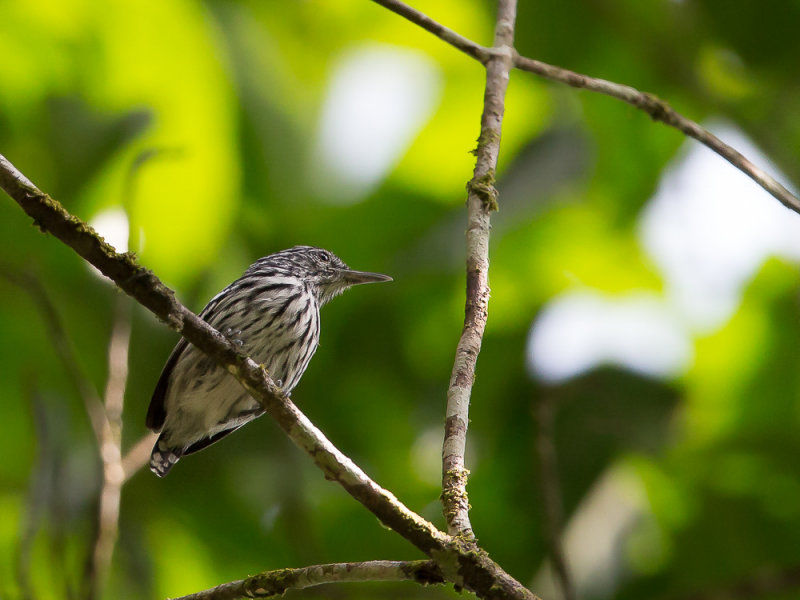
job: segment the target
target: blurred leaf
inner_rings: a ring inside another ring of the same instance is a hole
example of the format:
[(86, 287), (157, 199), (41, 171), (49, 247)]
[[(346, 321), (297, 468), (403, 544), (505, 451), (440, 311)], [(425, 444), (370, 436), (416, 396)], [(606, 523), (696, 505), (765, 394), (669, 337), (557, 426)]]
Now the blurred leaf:
[[(281, 0), (108, 2), (0, 2), (0, 148), (30, 178), (86, 220), (109, 208), (126, 208), (137, 254), (196, 311), (259, 256), (300, 243), (327, 246), (355, 268), (390, 273), (393, 284), (355, 289), (323, 309), (322, 344), (293, 398), (338, 446), (408, 505), (442, 526), (437, 479), (446, 391), (464, 315), (465, 184), (472, 175), (485, 77), (480, 65), (398, 16), (367, 0), (285, 2)], [(508, 91), (498, 178), (500, 212), (492, 215), (489, 321), (473, 390), (467, 460), (473, 525), (491, 555), (525, 583), (532, 581), (546, 555), (533, 404), (546, 392), (558, 407), (555, 434), (567, 525), (604, 475), (620, 468), (644, 489), (641, 519), (619, 537), (618, 570), (608, 574), (615, 598), (677, 597), (720, 588), (769, 568), (800, 563), (800, 483), (797, 266), (772, 260), (761, 267), (729, 323), (689, 340), (696, 362), (682, 377), (662, 382), (604, 366), (558, 385), (535, 382), (526, 366), (530, 326), (549, 301), (580, 288), (615, 297), (645, 290), (666, 297), (668, 285), (640, 245), (640, 216), (684, 142), (683, 136), (618, 101), (513, 72)], [(142, 470), (123, 489), (120, 537), (105, 598), (177, 595), (271, 568), (370, 558), (419, 558), (420, 554), (324, 478), (266, 416), (182, 464), (164, 481)], [(516, 40), (520, 53), (653, 92), (697, 122), (718, 116), (740, 128), (798, 185), (800, 178), (800, 96), (794, 51), (800, 20), (795, 2), (543, 0), (520, 3)], [(58, 433), (58, 470), (53, 497), (63, 510), (42, 523), (33, 554), (36, 595), (63, 598), (63, 578), (79, 581), (91, 528), (99, 462), (89, 425), (34, 305), (18, 290), (0, 279), (0, 422), (1, 481), (0, 595), (13, 597), (19, 588), (12, 568), (38, 443), (25, 393), (34, 380)], [(332, 80), (343, 56), (375, 47), (415, 56), (436, 72), (441, 88), (429, 114), (365, 195), (335, 205), (325, 186), (316, 185), (315, 145)], [(115, 292), (58, 241), (39, 233), (11, 201), (0, 202), (1, 268), (36, 272), (57, 308), (90, 385), (104, 390)], [(143, 418), (152, 389), (177, 336), (139, 308), (135, 310), (123, 433), (126, 449), (145, 433)], [(481, 44), (491, 43), (495, 2), (430, 0), (414, 6)], [(455, 597), (454, 590), (380, 584), (325, 588), (320, 594), (359, 597)]]

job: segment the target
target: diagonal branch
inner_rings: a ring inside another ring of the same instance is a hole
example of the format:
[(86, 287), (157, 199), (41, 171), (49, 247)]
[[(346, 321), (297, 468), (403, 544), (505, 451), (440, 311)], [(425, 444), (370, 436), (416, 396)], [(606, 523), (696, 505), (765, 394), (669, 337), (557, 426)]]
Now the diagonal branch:
[(399, 534), (439, 564), (448, 580), (467, 588), (484, 598), (532, 599), (536, 596), (509, 575), (473, 542), (450, 537), (402, 504), (392, 493), (378, 486), (354, 462), (335, 447), (298, 409), (262, 368), (238, 350), (232, 342), (176, 300), (173, 292), (152, 273), (139, 265), (131, 254), (119, 254), (85, 223), (67, 212), (60, 204), (39, 190), (0, 154), (0, 185), (23, 209), (42, 231), (51, 233), (96, 267), (122, 289), (233, 375), (276, 421), (298, 447), (308, 453), (327, 478), (336, 482), (377, 517), (385, 525)]
[(102, 443), (102, 433), (107, 424), (107, 420), (103, 404), (91, 382), (82, 369), (75, 350), (70, 342), (59, 313), (41, 281), (33, 273), (23, 272), (17, 272), (6, 266), (0, 266), (0, 275), (21, 288), (29, 294), (38, 308), (50, 339), (57, 355), (60, 359), (68, 377), (83, 402), (99, 447)]
[(435, 21), (423, 13), (398, 0), (372, 0), (376, 3), (407, 19), (478, 61), (485, 64), (491, 54), (490, 50), (476, 43)]
[(147, 464), (153, 447), (158, 437), (158, 434), (150, 432), (143, 435), (122, 457), (121, 464), (124, 475), (124, 481), (128, 481), (136, 472)]
[(603, 94), (625, 102), (645, 112), (653, 119), (676, 129), (705, 145), (748, 176), (785, 206), (794, 211), (800, 213), (800, 200), (770, 175), (755, 165), (742, 154), (696, 123), (677, 112), (665, 101), (652, 94), (640, 91), (632, 87), (581, 74), (522, 56), (515, 55), (514, 60), (515, 67), (570, 86)]
[[(629, 86), (586, 75), (519, 55), (514, 51), (513, 67), (569, 86), (602, 94), (618, 99), (646, 112), (652, 119), (663, 123), (702, 143), (744, 173), (789, 209), (800, 213), (800, 200), (766, 171), (756, 166), (742, 154), (693, 121), (678, 113), (665, 101), (650, 93), (641, 91)], [(399, 0), (372, 0), (423, 28), (481, 63), (486, 64), (494, 50), (484, 47), (453, 31)]]
[(512, 50), (516, 12), (516, 0), (500, 0), (493, 51), (487, 63), (487, 74), (480, 134), (475, 152), (477, 158), (473, 176), (468, 184), (467, 212), (468, 224), (466, 234), (467, 255), (466, 268), (466, 299), (464, 327), (458, 344), (447, 396), (445, 435), (442, 454), (443, 482), (442, 502), (450, 534), (474, 537), (468, 515), (469, 505), (466, 487), (468, 472), (464, 464), (469, 405), (476, 365), (486, 324), (490, 289), (488, 285), (490, 212), (497, 209), (497, 192), (494, 185), (504, 110), (504, 100), (512, 64)]
[(103, 467), (103, 479), (99, 496), (95, 535), (87, 563), (86, 580), (87, 598), (91, 599), (100, 597), (110, 566), (119, 530), (119, 516), (122, 487), (125, 482), (125, 474), (122, 462), (122, 437), (124, 396), (128, 378), (128, 357), (131, 329), (131, 304), (128, 298), (119, 295), (116, 299), (115, 316), (108, 351), (108, 378), (105, 393), (106, 424), (103, 429), (100, 456)]
[(266, 572), (241, 580), (223, 584), (219, 586), (175, 599), (176, 600), (233, 600), (241, 598), (280, 596), (290, 589), (302, 589), (323, 584), (343, 582), (412, 581), (425, 585), (443, 583), (445, 581), (440, 570), (434, 561), (377, 561), (326, 564), (299, 568), (289, 568)]

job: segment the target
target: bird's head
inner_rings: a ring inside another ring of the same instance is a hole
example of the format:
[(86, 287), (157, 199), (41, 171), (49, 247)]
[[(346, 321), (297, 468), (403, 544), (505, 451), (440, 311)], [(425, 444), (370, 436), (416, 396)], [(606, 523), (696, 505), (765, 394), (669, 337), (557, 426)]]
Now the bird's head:
[(299, 279), (317, 291), (321, 306), (351, 286), (368, 283), (392, 281), (391, 277), (383, 274), (353, 270), (348, 267), (338, 256), (325, 249), (309, 246), (295, 246), (295, 247), (276, 253), (262, 260), (270, 260), (270, 266), (280, 269), (285, 274)]

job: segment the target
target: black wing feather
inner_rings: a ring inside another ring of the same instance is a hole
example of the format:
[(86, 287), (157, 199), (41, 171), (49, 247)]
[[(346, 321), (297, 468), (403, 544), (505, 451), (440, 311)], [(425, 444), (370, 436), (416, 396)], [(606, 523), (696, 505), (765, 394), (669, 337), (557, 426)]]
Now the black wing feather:
[(150, 429), (156, 432), (160, 431), (164, 424), (166, 416), (165, 398), (170, 378), (180, 356), (189, 344), (185, 338), (181, 339), (171, 353), (162, 371), (153, 393), (146, 417), (146, 426)]
[[(185, 338), (181, 338), (170, 355), (162, 371), (153, 393), (146, 417), (146, 426), (154, 432), (159, 432), (163, 427), (166, 417), (166, 411), (165, 400), (170, 378), (179, 358), (189, 344)], [(221, 299), (236, 282), (215, 296), (204, 308), (198, 316), (208, 322), (211, 314)]]
[(216, 433), (208, 438), (203, 439), (191, 445), (183, 451), (183, 456), (195, 453), (213, 444), (242, 427), (246, 423), (242, 423), (234, 427)]

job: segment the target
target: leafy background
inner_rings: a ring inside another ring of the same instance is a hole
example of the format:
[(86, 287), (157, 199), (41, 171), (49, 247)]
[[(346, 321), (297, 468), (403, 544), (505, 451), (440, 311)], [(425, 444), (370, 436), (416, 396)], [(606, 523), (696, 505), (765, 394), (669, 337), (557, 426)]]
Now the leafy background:
[[(24, 173), (81, 217), (101, 225), (128, 214), (131, 249), (195, 310), (258, 257), (301, 242), (328, 247), (354, 267), (391, 273), (395, 283), (356, 289), (324, 309), (322, 346), (293, 397), (336, 444), (411, 507), (440, 525), (439, 458), (446, 386), (463, 315), (464, 184), (471, 174), (483, 83), (480, 65), (367, 0), (110, 1), (0, 1), (0, 148)], [(612, 304), (638, 293), (664, 301), (671, 286), (642, 238), (643, 218), (680, 164), (698, 152), (679, 135), (618, 101), (561, 87), (515, 72), (509, 89), (499, 177), (501, 211), (493, 219), (490, 317), (472, 402), (468, 460), (473, 524), (482, 544), (509, 572), (548, 598), (558, 598), (542, 567), (546, 557), (535, 414), (540, 401), (552, 402), (566, 521), (566, 547), (584, 598), (683, 598), (800, 565), (800, 505), (797, 254), (771, 247), (753, 259), (734, 302), (712, 323), (682, 325), (685, 361), (654, 371), (603, 351), (580, 366), (566, 350), (563, 373), (553, 376), (531, 352), (532, 329), (560, 300), (578, 291)], [(184, 594), (267, 569), (337, 561), (419, 557), (417, 552), (329, 482), (264, 418), (181, 465), (163, 482), (143, 470), (124, 486), (119, 541), (104, 598), (161, 597)], [(800, 182), (799, 6), (796, 2), (543, 0), (520, 3), (517, 39), (519, 53), (657, 93), (697, 121), (750, 140), (795, 185)], [(0, 597), (24, 598), (17, 571), (30, 539), (30, 571), (35, 598), (63, 598), (81, 577), (101, 473), (89, 422), (34, 303), (18, 286), (0, 277), (0, 456)], [(10, 199), (0, 201), (0, 238), (3, 274), (34, 273), (55, 303), (86, 376), (99, 391), (105, 385), (107, 344), (118, 294), (58, 241), (40, 235)], [(143, 436), (146, 403), (176, 336), (143, 311), (135, 309), (123, 433), (126, 448)], [(494, 4), (475, 0), (429, 0), (415, 6), (482, 44), (491, 40)], [(453, 597), (451, 590), (377, 584), (327, 587), (292, 597)], [(700, 238), (731, 227), (726, 219), (741, 207), (715, 179), (707, 189), (720, 203), (699, 222)], [(745, 206), (776, 201), (724, 168), (722, 178), (749, 194)], [(562, 356), (560, 341), (572, 339), (557, 329), (535, 356)], [(657, 340), (636, 346), (634, 355), (658, 357), (669, 353)], [(613, 321), (603, 343), (630, 335), (625, 320)], [(797, 591), (768, 592), (756, 585), (752, 597), (791, 598)], [(798, 234), (795, 216), (781, 209), (777, 220)], [(764, 224), (756, 219), (743, 225), (748, 234)], [(659, 220), (675, 216), (668, 204)]]

